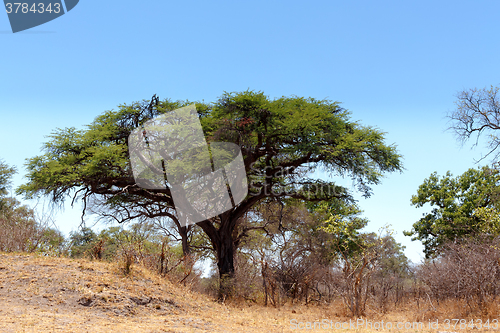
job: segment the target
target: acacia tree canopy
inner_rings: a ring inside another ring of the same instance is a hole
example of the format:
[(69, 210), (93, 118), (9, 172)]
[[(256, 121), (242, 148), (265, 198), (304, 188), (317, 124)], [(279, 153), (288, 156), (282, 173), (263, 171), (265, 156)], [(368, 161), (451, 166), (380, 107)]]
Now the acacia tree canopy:
[[(239, 239), (233, 233), (242, 216), (253, 206), (265, 198), (294, 198), (306, 201), (321, 201), (335, 199), (352, 200), (349, 190), (334, 183), (311, 177), (311, 172), (321, 167), (331, 174), (351, 177), (365, 196), (371, 195), (371, 185), (378, 183), (385, 172), (402, 171), (401, 158), (394, 145), (387, 145), (384, 140), (384, 133), (376, 129), (363, 126), (349, 118), (350, 114), (336, 102), (294, 96), (271, 99), (261, 92), (246, 91), (237, 93), (225, 93), (214, 103), (197, 103), (196, 107), (208, 142), (223, 141), (235, 143), (241, 148), (249, 184), (249, 193), (243, 201), (232, 209), (216, 217), (198, 223), (210, 240), (216, 254), (220, 277), (234, 273), (233, 261), (234, 239)], [(43, 154), (29, 159), (26, 164), (28, 171), (28, 182), (18, 188), (17, 192), (29, 198), (34, 196), (47, 195), (55, 202), (61, 202), (70, 195), (73, 199), (82, 198), (85, 203), (96, 197), (104, 198), (104, 206), (112, 207), (120, 206), (128, 217), (137, 214), (149, 217), (172, 215), (174, 205), (169, 188), (152, 190), (140, 188), (134, 180), (129, 161), (127, 141), (130, 132), (148, 120), (166, 112), (188, 105), (190, 101), (160, 101), (155, 97), (151, 100), (122, 105), (115, 111), (108, 111), (98, 117), (82, 131), (74, 128), (56, 129), (43, 147)], [(243, 228), (239, 231), (243, 233), (248, 231)]]
[(500, 227), (498, 215), (498, 202), (500, 179), (500, 174), (498, 170), (487, 167), (477, 169), (469, 169), (463, 174), (454, 178), (449, 171), (443, 178), (435, 172), (420, 185), (416, 195), (412, 196), (411, 203), (417, 207), (422, 207), (428, 203), (433, 207), (430, 213), (425, 214), (420, 220), (414, 223), (411, 231), (405, 231), (404, 235), (413, 236), (412, 240), (419, 240), (423, 242), (425, 255), (429, 257), (436, 255), (439, 251), (440, 246), (447, 241), (454, 241), (464, 237), (474, 237), (485, 234), (496, 235), (500, 232)]

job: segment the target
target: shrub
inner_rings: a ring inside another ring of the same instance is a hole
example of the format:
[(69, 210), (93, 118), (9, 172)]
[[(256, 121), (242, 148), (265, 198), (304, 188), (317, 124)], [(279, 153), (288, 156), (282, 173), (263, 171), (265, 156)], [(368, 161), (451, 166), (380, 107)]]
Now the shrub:
[(427, 261), (419, 270), (418, 276), (430, 289), (433, 296), (437, 302), (450, 299), (464, 300), (470, 312), (480, 312), (486, 308), (487, 304), (493, 302), (499, 294), (500, 288), (500, 238), (490, 239), (484, 237), (480, 239), (468, 239), (447, 243), (443, 248), (441, 256), (434, 260)]

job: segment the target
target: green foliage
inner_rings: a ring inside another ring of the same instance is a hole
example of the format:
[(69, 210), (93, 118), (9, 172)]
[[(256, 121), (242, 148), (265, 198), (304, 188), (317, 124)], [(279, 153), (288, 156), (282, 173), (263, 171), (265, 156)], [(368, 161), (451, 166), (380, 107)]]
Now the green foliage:
[(8, 190), (10, 186), (12, 176), (16, 173), (16, 169), (13, 167), (8, 166), (6, 163), (1, 160), (0, 161), (0, 211), (1, 211), (5, 204), (5, 197), (8, 193)]
[(492, 207), (479, 207), (474, 211), (473, 216), (479, 220), (478, 226), (478, 232), (484, 234), (490, 234), (496, 235), (500, 234), (500, 216), (499, 212), (496, 208)]
[(417, 207), (422, 207), (427, 203), (434, 207), (431, 211), (414, 224), (412, 230), (404, 233), (408, 236), (413, 236), (412, 240), (421, 240), (425, 247), (424, 251), (427, 257), (436, 255), (441, 244), (447, 241), (453, 241), (465, 237), (475, 237), (483, 234), (498, 235), (500, 231), (498, 220), (498, 201), (500, 178), (500, 174), (498, 170), (487, 167), (477, 169), (470, 169), (454, 179), (449, 171), (444, 177), (439, 177), (435, 172), (418, 187), (417, 195), (412, 196), (411, 203)]
[(29, 244), (38, 244), (38, 237), (39, 229), (34, 217), (34, 213), (33, 210), (26, 206), (22, 205), (19, 201), (14, 198), (9, 197), (3, 199), (3, 207), (0, 213), (0, 251), (10, 252), (15, 251), (25, 252), (32, 251), (36, 245), (32, 246)]
[[(99, 248), (100, 255), (100, 259), (110, 261), (115, 260), (120, 251), (127, 247), (135, 247), (137, 251), (152, 254), (158, 254), (160, 250), (163, 237), (153, 227), (151, 223), (135, 223), (130, 225), (128, 229), (123, 228), (123, 226), (112, 226), (102, 230), (97, 234), (90, 228), (84, 227), (70, 234), (70, 243), (71, 241), (70, 256), (73, 258), (88, 257), (96, 259), (96, 249)], [(177, 247), (173, 251), (180, 251)], [(183, 249), (180, 249), (181, 254)]]
[[(387, 146), (384, 142), (384, 133), (349, 120), (349, 113), (334, 102), (310, 98), (288, 97), (272, 100), (262, 93), (248, 91), (240, 93), (226, 93), (217, 102), (210, 105), (198, 103), (197, 107), (204, 130), (211, 141), (231, 141), (241, 145), (245, 158), (245, 164), (250, 177), (258, 184), (259, 176), (269, 177), (272, 173), (276, 185), (291, 189), (292, 185), (288, 180), (298, 169), (307, 170), (321, 166), (333, 174), (352, 175), (365, 195), (370, 195), (369, 185), (378, 183), (383, 172), (401, 170), (400, 156), (394, 146)], [(155, 116), (188, 104), (189, 102), (164, 100), (153, 108), (147, 108), (147, 101), (133, 103), (129, 105), (120, 105), (118, 111), (108, 111), (98, 117), (84, 131), (73, 128), (58, 129), (49, 136), (50, 140), (43, 145), (44, 155), (31, 158), (27, 160), (28, 182), (17, 189), (17, 193), (29, 198), (39, 195), (50, 195), (55, 202), (60, 201), (73, 191), (85, 188), (89, 194), (118, 194), (121, 188), (134, 184), (129, 167), (127, 138), (132, 130)], [(338, 190), (342, 194), (343, 188), (309, 180), (300, 183)], [(313, 198), (326, 197), (317, 192)]]
[(97, 240), (97, 236), (94, 231), (90, 228), (86, 227), (82, 227), (80, 230), (70, 233), (70, 240), (71, 244), (70, 253), (70, 257), (75, 258), (80, 258), (85, 256), (89, 253), (91, 249), (95, 244)]
[(32, 198), (39, 195), (51, 195), (53, 202), (60, 202), (73, 191), (87, 187), (88, 191), (94, 193), (101, 189), (109, 189), (113, 186), (125, 186), (133, 183), (129, 162), (127, 140), (128, 136), (132, 130), (155, 116), (185, 105), (189, 102), (172, 102), (165, 100), (152, 112), (141, 112), (144, 108), (145, 101), (132, 103), (131, 105), (120, 105), (118, 111), (108, 111), (97, 117), (85, 130), (76, 130), (75, 128), (57, 129), (49, 136), (50, 140), (43, 145), (45, 154), (28, 159), (27, 164), (29, 182), (17, 188), (17, 194), (22, 194), (27, 198)]
[(64, 248), (65, 240), (63, 236), (58, 230), (48, 227), (47, 223), (43, 223), (36, 219), (34, 210), (25, 205), (23, 205), (16, 199), (11, 197), (3, 198), (3, 207), (0, 213), (0, 251), (12, 252), (10, 251), (30, 252), (49, 253), (58, 255), (62, 253)]
[(38, 253), (48, 255), (55, 256), (66, 255), (66, 247), (67, 243), (65, 238), (63, 234), (59, 230), (52, 228), (47, 228), (42, 230), (38, 244), (34, 244), (30, 242), (30, 247), (34, 247), (34, 251)]
[(333, 237), (329, 244), (334, 254), (350, 256), (363, 250), (365, 246), (365, 242), (359, 231), (366, 226), (368, 222), (366, 219), (359, 217), (362, 212), (356, 204), (352, 203), (348, 203), (338, 200), (329, 204), (323, 203), (315, 209), (322, 213), (325, 219), (321, 229), (329, 234)]
[(410, 267), (409, 260), (404, 253), (405, 246), (403, 246), (394, 239), (392, 231), (386, 228), (385, 233), (377, 236), (375, 233), (366, 234), (368, 244), (371, 244), (372, 249), (376, 252), (378, 260), (378, 272), (380, 277), (390, 277), (407, 278), (410, 274)]
[[(254, 184), (274, 176), (275, 187), (269, 190), (275, 193), (300, 191), (302, 187), (294, 187), (284, 175), (290, 176), (298, 170), (310, 172), (320, 166), (332, 174), (350, 175), (357, 183), (360, 190), (368, 197), (371, 192), (368, 184), (378, 184), (383, 172), (388, 172), (401, 170), (401, 163), (395, 147), (384, 145), (384, 133), (369, 127), (365, 127), (349, 119), (350, 113), (336, 102), (299, 97), (287, 97), (271, 100), (261, 92), (246, 91), (239, 93), (226, 93), (212, 106), (211, 111), (202, 120), (205, 132), (215, 141), (226, 141), (233, 142), (241, 146), (244, 153), (255, 150), (257, 159), (251, 160), (249, 174)], [(304, 179), (300, 186), (313, 186), (315, 190), (302, 195), (308, 200), (333, 197), (318, 190), (323, 189), (339, 195), (345, 194), (344, 189), (334, 185), (316, 180)], [(250, 190), (259, 190), (256, 185)], [(260, 159), (264, 154), (268, 157)]]

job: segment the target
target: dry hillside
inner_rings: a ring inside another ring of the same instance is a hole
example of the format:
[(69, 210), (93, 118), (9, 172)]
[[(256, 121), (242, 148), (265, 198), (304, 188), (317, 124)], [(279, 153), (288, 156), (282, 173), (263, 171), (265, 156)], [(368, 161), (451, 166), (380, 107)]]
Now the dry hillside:
[(22, 254), (0, 253), (0, 333), (11, 332), (287, 332), (289, 327), (289, 315), (296, 310), (272, 309), (256, 306), (228, 306), (212, 301), (207, 296), (192, 292), (185, 287), (174, 285), (166, 279), (162, 278), (139, 266), (133, 266), (132, 272), (128, 277), (121, 273), (118, 265), (110, 263)]
[[(340, 322), (347, 320), (340, 305), (327, 307), (307, 306), (301, 304), (287, 305), (280, 308), (243, 304), (220, 304), (201, 294), (190, 291), (187, 287), (174, 285), (169, 281), (139, 266), (134, 266), (130, 275), (125, 276), (116, 263), (111, 263), (21, 254), (0, 253), (0, 332), (204, 332), (295, 332), (304, 330), (293, 329), (290, 320), (306, 323), (324, 319)], [(371, 322), (389, 321), (409, 321), (413, 318), (404, 316), (412, 309), (401, 309), (401, 312), (388, 316), (370, 318)], [(357, 329), (348, 331), (367, 332), (411, 332), (416, 331), (411, 329), (375, 330)], [(342, 329), (307, 329), (308, 332), (347, 331)], [(446, 331), (425, 328), (419, 332)], [(455, 329), (456, 332), (465, 332), (469, 329)]]

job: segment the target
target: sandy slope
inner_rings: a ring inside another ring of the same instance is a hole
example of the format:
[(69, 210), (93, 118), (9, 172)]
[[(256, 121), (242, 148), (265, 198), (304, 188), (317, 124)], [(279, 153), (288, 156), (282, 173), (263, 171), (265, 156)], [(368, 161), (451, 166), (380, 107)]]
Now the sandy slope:
[(0, 254), (0, 332), (248, 332), (284, 332), (288, 325), (285, 319), (281, 320), (259, 316), (254, 310), (240, 309), (225, 306), (212, 301), (203, 295), (191, 292), (187, 288), (176, 286), (144, 269), (135, 266), (131, 275), (125, 278), (115, 264), (18, 254)]
[[(0, 333), (15, 332), (142, 332), (330, 332), (434, 332), (442, 330), (424, 328), (419, 330), (405, 329), (380, 330), (374, 329), (294, 329), (290, 321), (308, 323), (329, 320), (336, 322), (349, 321), (341, 302), (327, 306), (306, 306), (301, 302), (276, 308), (257, 305), (250, 306), (246, 303), (227, 305), (218, 303), (201, 294), (191, 291), (186, 287), (177, 285), (137, 265), (133, 267), (131, 274), (125, 277), (117, 264), (113, 263), (46, 257), (35, 255), (0, 253)], [(425, 309), (413, 309), (409, 307), (388, 315), (381, 315), (374, 311), (370, 314), (370, 321), (415, 321)], [(462, 333), (470, 330), (458, 330)], [(474, 332), (485, 331), (474, 329)], [(441, 314), (447, 319), (447, 314)]]

